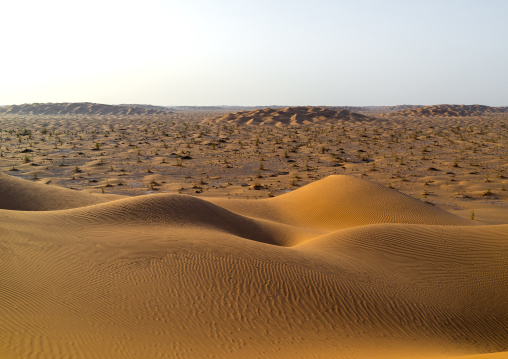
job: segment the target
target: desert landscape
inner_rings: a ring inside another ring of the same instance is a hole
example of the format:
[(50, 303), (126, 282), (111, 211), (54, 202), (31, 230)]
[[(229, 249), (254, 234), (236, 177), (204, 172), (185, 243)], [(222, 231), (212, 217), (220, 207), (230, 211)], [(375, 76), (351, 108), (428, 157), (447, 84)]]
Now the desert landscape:
[(470, 105), (336, 107), (332, 106), (267, 107), (111, 105), (92, 103), (40, 103), (0, 107), (0, 338), (0, 358), (508, 358), (508, 108)]

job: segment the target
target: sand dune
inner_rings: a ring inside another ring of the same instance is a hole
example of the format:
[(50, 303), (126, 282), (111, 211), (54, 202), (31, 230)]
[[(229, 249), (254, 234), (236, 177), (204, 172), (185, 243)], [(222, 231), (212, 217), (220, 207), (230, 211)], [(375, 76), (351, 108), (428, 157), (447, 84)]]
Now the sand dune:
[(105, 202), (112, 198), (116, 198), (121, 197), (116, 195), (99, 196), (69, 189), (43, 184), (36, 182), (32, 182), (15, 177), (0, 173), (0, 209), (27, 211), (41, 211), (56, 210), (80, 207)]
[(15, 115), (40, 115), (44, 116), (49, 115), (110, 115), (117, 116), (134, 115), (138, 116), (155, 115), (166, 115), (170, 113), (169, 111), (164, 111), (160, 109), (128, 105), (111, 105), (91, 103), (35, 103), (31, 104), (15, 105), (0, 107), (0, 114)]
[(250, 111), (243, 111), (209, 118), (204, 120), (203, 123), (236, 124), (249, 124), (282, 125), (313, 124), (336, 124), (340, 121), (372, 121), (372, 118), (358, 113), (351, 112), (345, 109), (339, 110), (317, 107), (305, 107), (301, 107), (273, 108), (258, 109)]
[(477, 116), (492, 114), (504, 113), (508, 112), (508, 108), (504, 107), (493, 107), (482, 105), (458, 105), (442, 104), (444, 105), (421, 106), (421, 107), (398, 110), (389, 113), (389, 115), (416, 117), (431, 117), (435, 116), (444, 117)]
[(185, 195), (157, 194), (125, 198), (104, 198), (48, 185), (39, 185), (4, 175), (0, 177), (0, 278), (0, 358), (38, 357), (105, 358), (172, 358), (177, 357), (260, 358), (366, 358), (425, 358), (494, 353), (508, 350), (508, 306), (505, 299), (508, 294), (508, 225), (478, 225), (385, 187), (350, 176), (332, 176), (278, 197), (262, 200), (201, 199)]
[(255, 201), (239, 200), (209, 199), (211, 201), (231, 210), (253, 217), (268, 219), (274, 219), (280, 222), (320, 230), (331, 231), (356, 226), (379, 223), (412, 223), (450, 225), (473, 225), (472, 221), (466, 220), (429, 204), (422, 202), (394, 190), (369, 181), (350, 176), (330, 176), (320, 181), (312, 183), (298, 190), (274, 198)]

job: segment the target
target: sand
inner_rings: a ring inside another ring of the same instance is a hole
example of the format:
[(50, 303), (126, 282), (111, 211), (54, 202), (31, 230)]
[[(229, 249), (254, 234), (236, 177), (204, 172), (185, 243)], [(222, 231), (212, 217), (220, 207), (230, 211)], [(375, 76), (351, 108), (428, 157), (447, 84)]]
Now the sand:
[[(342, 124), (319, 123), (307, 130), (305, 124), (294, 127), (211, 124), (201, 116), (174, 114), (170, 120), (111, 117), (81, 118), (28, 116), (3, 118), (0, 197), (0, 358), (261, 358), (507, 358), (508, 344), (508, 215), (506, 191), (506, 121), (505, 117), (457, 118), (453, 124), (434, 119), (370, 116), (360, 124), (348, 119)], [(401, 140), (394, 140), (392, 132), (380, 133), (381, 126), (393, 126)], [(359, 150), (371, 161), (344, 158)], [(283, 151), (290, 146), (297, 148), (290, 155), (288, 163)], [(265, 164), (258, 178), (251, 167)], [(321, 153), (317, 144), (305, 147), (309, 140), (329, 149)], [(191, 155), (180, 153), (191, 140)], [(392, 150), (405, 159), (393, 161)], [(328, 143), (340, 133), (341, 143)], [(263, 155), (266, 161), (247, 162)], [(161, 158), (175, 161), (162, 165)]]
[(329, 124), (347, 121), (355, 122), (362, 121), (375, 121), (375, 119), (358, 113), (348, 111), (344, 109), (338, 110), (316, 107), (310, 107), (302, 106), (300, 107), (288, 107), (283, 109), (277, 108), (267, 108), (248, 111), (242, 111), (208, 118), (206, 122), (211, 122), (219, 124), (224, 124), (272, 125), (276, 126), (293, 125), (291, 126), (305, 124), (309, 125), (320, 124)]
[(27, 115), (46, 116), (50, 115), (54, 116), (69, 115), (74, 116), (85, 115), (102, 116), (106, 115), (113, 116), (152, 116), (154, 115), (171, 117), (171, 112), (167, 108), (145, 105), (110, 105), (85, 102), (86, 103), (41, 103), (17, 105), (5, 106), (0, 107), (0, 114), (5, 115)]
[(421, 106), (414, 108), (398, 109), (389, 115), (426, 117), (433, 117), (437, 116), (444, 117), (453, 117), (476, 116), (482, 116), (488, 114), (493, 114), (508, 113), (508, 107), (493, 107), (481, 105), (454, 105), (442, 104), (444, 105)]

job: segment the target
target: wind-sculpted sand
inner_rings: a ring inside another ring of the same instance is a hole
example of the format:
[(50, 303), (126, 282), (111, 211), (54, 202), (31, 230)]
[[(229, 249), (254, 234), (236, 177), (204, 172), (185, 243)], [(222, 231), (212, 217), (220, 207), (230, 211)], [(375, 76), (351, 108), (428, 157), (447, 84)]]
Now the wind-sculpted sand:
[(17, 105), (5, 106), (0, 107), (0, 115), (20, 115), (55, 116), (67, 116), (71, 115), (76, 116), (82, 115), (107, 116), (151, 116), (155, 115), (162, 116), (168, 116), (172, 113), (166, 108), (154, 106), (147, 106), (111, 105), (91, 103), (86, 102), (84, 103), (41, 103)]
[(508, 107), (493, 107), (481, 105), (456, 105), (442, 104), (444, 105), (421, 106), (413, 108), (403, 109), (389, 113), (388, 115), (426, 117), (452, 117), (475, 116), (480, 116), (488, 114), (493, 114), (508, 113)]
[(199, 198), (183, 194), (159, 193), (131, 197), (82, 192), (15, 178), (0, 174), (0, 339), (0, 358), (432, 358), (473, 355), (469, 358), (502, 358), (508, 347), (508, 224), (487, 225), (461, 217), (382, 185), (352, 176), (330, 176), (276, 197), (256, 200), (217, 198)]
[(299, 107), (289, 107), (282, 109), (267, 108), (248, 111), (242, 111), (214, 117), (207, 119), (205, 123), (212, 121), (221, 124), (240, 124), (273, 125), (277, 126), (286, 125), (311, 124), (337, 124), (350, 121), (374, 121), (374, 119), (364, 115), (343, 109), (337, 110), (320, 107), (304, 106)]

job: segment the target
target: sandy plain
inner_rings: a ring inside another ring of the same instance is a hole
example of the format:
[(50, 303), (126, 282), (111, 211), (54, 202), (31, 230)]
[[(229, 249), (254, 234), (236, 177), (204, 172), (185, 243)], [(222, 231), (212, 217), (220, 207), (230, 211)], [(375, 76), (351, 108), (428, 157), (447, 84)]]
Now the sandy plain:
[(315, 108), (255, 109), (232, 115), (220, 110), (184, 110), (165, 113), (115, 114), (5, 114), (0, 117), (0, 337), (0, 358), (80, 358), (266, 357), (367, 358), (505, 357), (508, 349), (508, 160), (508, 114), (494, 113), (448, 115), (423, 109), (409, 113), (364, 112), (362, 116)]

